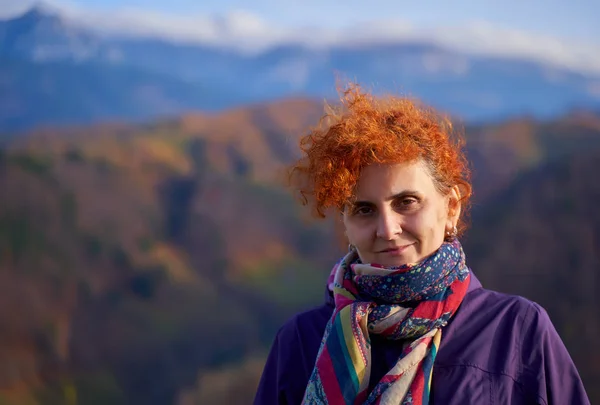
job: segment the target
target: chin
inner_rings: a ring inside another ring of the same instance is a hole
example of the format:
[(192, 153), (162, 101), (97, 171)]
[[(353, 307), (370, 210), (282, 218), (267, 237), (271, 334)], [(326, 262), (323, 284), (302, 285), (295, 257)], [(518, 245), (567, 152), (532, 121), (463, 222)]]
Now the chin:
[(397, 256), (395, 257), (390, 257), (384, 258), (380, 257), (372, 261), (372, 263), (378, 264), (387, 267), (396, 267), (403, 266), (407, 264), (413, 263), (413, 261), (411, 257), (407, 257)]
[(387, 263), (384, 264), (384, 266), (389, 267), (398, 267), (406, 265), (412, 263), (413, 261), (405, 259), (404, 260), (400, 259), (396, 260), (392, 260)]

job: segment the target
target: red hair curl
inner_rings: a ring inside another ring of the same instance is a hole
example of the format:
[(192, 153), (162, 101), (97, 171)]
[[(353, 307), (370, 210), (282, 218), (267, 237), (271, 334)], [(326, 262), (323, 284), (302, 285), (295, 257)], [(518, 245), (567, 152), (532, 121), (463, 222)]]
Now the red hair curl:
[(432, 108), (427, 108), (410, 99), (392, 96), (376, 97), (364, 91), (356, 84), (350, 84), (341, 94), (342, 105), (337, 110), (328, 106), (318, 126), (300, 139), (300, 147), (305, 155), (290, 168), (289, 174), (291, 183), (299, 193), (303, 204), (312, 204), (313, 213), (322, 218), (328, 209), (335, 208), (340, 210), (352, 199), (353, 191), (363, 168), (374, 163), (386, 164), (410, 162), (421, 158), (425, 161), (438, 191), (446, 195), (454, 185), (460, 187), (462, 213), (457, 227), (460, 234), (466, 227), (464, 219), (472, 193), (468, 163), (463, 151), (464, 138), (453, 129), (450, 120), (437, 114)]

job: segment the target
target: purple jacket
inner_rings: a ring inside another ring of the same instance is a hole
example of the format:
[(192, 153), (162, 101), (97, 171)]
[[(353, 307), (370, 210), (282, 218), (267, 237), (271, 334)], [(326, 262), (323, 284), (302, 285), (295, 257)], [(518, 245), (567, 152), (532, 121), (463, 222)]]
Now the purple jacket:
[[(590, 403), (573, 362), (544, 309), (537, 304), (521, 297), (507, 295), (484, 289), (473, 273), (470, 286), (461, 306), (451, 321), (443, 330), (441, 345), (434, 364), (431, 405), (493, 404), (498, 405), (540, 404), (545, 405), (589, 405)], [(279, 330), (266, 363), (255, 399), (254, 405), (300, 404), (313, 367), (324, 330), (334, 308), (333, 297), (329, 294), (324, 305), (295, 316)], [(401, 352), (401, 344), (372, 335), (372, 366), (369, 391), (395, 363)]]

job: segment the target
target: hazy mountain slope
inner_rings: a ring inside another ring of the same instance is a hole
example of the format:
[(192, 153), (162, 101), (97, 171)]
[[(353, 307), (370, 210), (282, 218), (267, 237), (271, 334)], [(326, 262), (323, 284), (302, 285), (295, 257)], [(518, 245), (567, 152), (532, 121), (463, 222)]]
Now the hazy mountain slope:
[[(75, 392), (82, 403), (173, 404), (185, 397), (192, 403), (249, 403), (264, 353), (279, 325), (296, 310), (322, 301), (325, 278), (333, 261), (342, 253), (331, 222), (311, 223), (281, 184), (283, 166), (297, 155), (297, 137), (321, 115), (322, 105), (303, 98), (272, 104), (255, 105), (212, 115), (192, 114), (149, 125), (109, 125), (37, 131), (13, 140), (0, 151), (0, 230), (1, 326), (12, 333), (2, 334), (0, 400), (13, 404), (68, 404)], [(594, 207), (600, 132), (597, 115), (572, 115), (551, 122), (519, 121), (467, 129), (470, 151), (482, 157), (477, 165), (490, 187), (475, 215), (465, 244), (471, 266), (487, 287), (520, 293), (545, 305), (581, 370), (594, 401), (600, 397), (591, 385), (598, 375), (597, 353), (592, 349), (582, 351), (580, 343), (598, 340), (597, 270), (598, 220)]]

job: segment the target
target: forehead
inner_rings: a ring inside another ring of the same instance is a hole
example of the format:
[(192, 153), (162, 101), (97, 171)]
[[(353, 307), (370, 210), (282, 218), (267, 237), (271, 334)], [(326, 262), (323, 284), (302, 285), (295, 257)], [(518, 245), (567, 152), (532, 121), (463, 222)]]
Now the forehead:
[(394, 164), (375, 164), (365, 167), (362, 171), (355, 189), (355, 198), (358, 200), (384, 200), (391, 197), (396, 194), (408, 191), (415, 192), (425, 195), (429, 195), (438, 194), (433, 182), (432, 178), (427, 167), (421, 160), (411, 162)]

